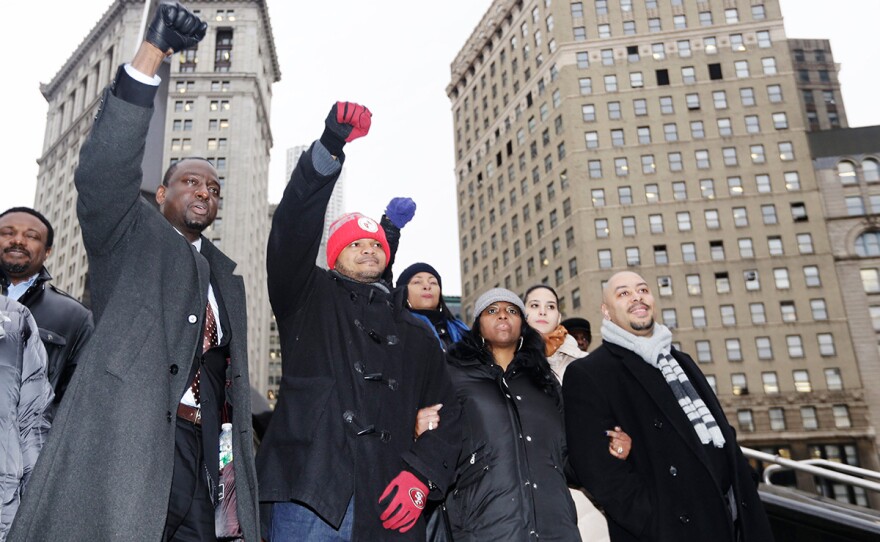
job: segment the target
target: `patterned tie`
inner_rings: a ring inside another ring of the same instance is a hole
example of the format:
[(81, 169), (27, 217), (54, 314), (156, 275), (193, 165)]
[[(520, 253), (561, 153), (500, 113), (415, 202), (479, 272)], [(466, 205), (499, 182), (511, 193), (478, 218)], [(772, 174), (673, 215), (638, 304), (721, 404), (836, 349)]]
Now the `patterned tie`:
[[(218, 333), (216, 319), (210, 301), (208, 301), (206, 307), (205, 327), (203, 337), (203, 353), (218, 345)], [(192, 385), (192, 389), (196, 402), (200, 404), (200, 367), (194, 378)]]

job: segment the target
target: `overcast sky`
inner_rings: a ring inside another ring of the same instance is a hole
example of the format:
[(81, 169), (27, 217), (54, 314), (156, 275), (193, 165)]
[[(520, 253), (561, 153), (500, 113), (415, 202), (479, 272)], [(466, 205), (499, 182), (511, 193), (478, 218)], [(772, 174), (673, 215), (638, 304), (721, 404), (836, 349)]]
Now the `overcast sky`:
[[(374, 112), (372, 133), (348, 146), (346, 207), (378, 218), (392, 196), (409, 196), (417, 201), (418, 210), (413, 221), (404, 230), (398, 257), (397, 271), (416, 261), (428, 261), (442, 274), (446, 296), (460, 293), (452, 118), (445, 90), (450, 80), (449, 65), (490, 5), (492, 0), (449, 0), (431, 5), (405, 0), (335, 0), (313, 1), (267, 0), (283, 79), (273, 87), (272, 118), (273, 149), (270, 170), (269, 200), (278, 201), (284, 186), (285, 150), (292, 146), (309, 143), (320, 135), (328, 108), (338, 99), (365, 103)], [(50, 80), (110, 5), (112, 0), (38, 1), (9, 3), (4, 9), (5, 29), (0, 34), (0, 50), (7, 51), (2, 98), (5, 129), (0, 132), (0, 151), (5, 172), (0, 210), (15, 205), (33, 205), (37, 159), (41, 153), (47, 105), (39, 91), (39, 84)], [(840, 78), (850, 126), (880, 125), (880, 110), (875, 101), (880, 83), (877, 66), (876, 26), (880, 16), (880, 0), (780, 0), (788, 38), (830, 39), (835, 59), (841, 66)]]

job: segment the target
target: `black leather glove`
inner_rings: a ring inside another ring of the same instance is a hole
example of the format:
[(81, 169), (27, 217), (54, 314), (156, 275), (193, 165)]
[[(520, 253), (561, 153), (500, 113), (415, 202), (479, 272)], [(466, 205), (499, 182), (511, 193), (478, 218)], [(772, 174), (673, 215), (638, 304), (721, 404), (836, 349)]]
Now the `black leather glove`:
[(169, 51), (176, 52), (192, 47), (202, 40), (206, 34), (207, 24), (178, 3), (160, 4), (146, 33), (145, 40), (167, 54)]
[(344, 102), (340, 101), (333, 105), (325, 121), (325, 129), (320, 139), (325, 148), (334, 156), (340, 156), (345, 143), (366, 135), (370, 130), (372, 113), (364, 106), (351, 102)]

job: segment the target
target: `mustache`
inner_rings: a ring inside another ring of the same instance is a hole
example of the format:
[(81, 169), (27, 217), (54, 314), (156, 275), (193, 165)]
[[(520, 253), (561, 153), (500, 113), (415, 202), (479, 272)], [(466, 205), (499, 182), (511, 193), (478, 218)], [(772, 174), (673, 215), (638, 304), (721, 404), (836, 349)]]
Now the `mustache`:
[(13, 245), (4, 249), (3, 252), (5, 254), (13, 251), (13, 250), (22, 252), (26, 254), (30, 258), (31, 254), (24, 246), (18, 245)]

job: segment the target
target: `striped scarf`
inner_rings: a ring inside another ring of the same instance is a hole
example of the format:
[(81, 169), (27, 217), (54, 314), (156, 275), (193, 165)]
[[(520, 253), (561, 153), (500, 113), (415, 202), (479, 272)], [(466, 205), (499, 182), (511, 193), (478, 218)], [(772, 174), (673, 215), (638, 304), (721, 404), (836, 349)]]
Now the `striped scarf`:
[(711, 443), (718, 448), (723, 448), (725, 440), (715, 419), (676, 360), (671, 355), (671, 331), (664, 325), (655, 323), (652, 337), (640, 337), (630, 333), (608, 320), (603, 320), (601, 331), (603, 339), (632, 351), (641, 357), (650, 365), (660, 370), (680, 406), (693, 426), (702, 444), (707, 445)]

